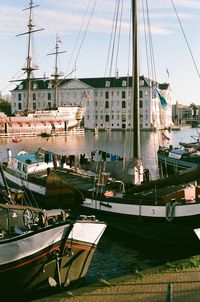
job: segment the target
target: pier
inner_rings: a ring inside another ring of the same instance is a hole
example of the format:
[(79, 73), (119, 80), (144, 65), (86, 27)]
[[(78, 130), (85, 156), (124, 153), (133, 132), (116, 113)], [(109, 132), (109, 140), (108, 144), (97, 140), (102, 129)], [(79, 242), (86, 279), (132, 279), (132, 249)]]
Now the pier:
[(73, 129), (66, 131), (54, 131), (56, 132), (49, 131), (39, 132), (36, 130), (32, 130), (24, 132), (23, 131), (17, 132), (0, 133), (0, 138), (13, 138), (13, 136), (15, 136), (19, 138), (26, 137), (32, 137), (41, 136), (46, 137), (61, 136), (78, 135), (84, 135), (85, 133), (85, 129), (83, 128), (73, 128)]

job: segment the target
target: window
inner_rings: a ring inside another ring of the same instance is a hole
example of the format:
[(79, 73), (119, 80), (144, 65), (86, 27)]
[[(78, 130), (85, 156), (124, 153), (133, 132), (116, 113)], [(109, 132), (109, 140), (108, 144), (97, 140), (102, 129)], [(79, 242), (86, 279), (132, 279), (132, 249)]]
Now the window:
[(140, 99), (139, 106), (141, 108), (143, 108), (143, 103)]
[(52, 83), (49, 83), (48, 85), (48, 89), (51, 89), (52, 87)]
[(109, 92), (107, 90), (105, 93), (105, 98), (108, 99), (109, 99)]
[(110, 87), (110, 81), (106, 81), (105, 86), (106, 87)]
[(36, 95), (37, 94), (33, 93), (33, 101), (37, 100), (36, 99)]
[(109, 122), (109, 115), (106, 115), (105, 118), (105, 122)]
[(22, 99), (21, 94), (22, 93), (18, 94), (18, 100), (21, 101)]
[(48, 107), (50, 110), (51, 106), (51, 102), (48, 102)]
[(33, 83), (33, 89), (37, 89), (37, 83)]
[(125, 80), (122, 81), (122, 86), (125, 87), (126, 87), (127, 83), (127, 81)]
[(126, 98), (126, 92), (124, 91), (122, 91), (122, 99)]
[(18, 162), (17, 166), (18, 170), (22, 171), (21, 170), (22, 165), (21, 162)]
[(33, 107), (34, 111), (36, 108), (36, 104), (37, 103), (33, 102)]
[(126, 108), (126, 102), (124, 101), (122, 101), (122, 108)]
[(109, 107), (109, 102), (107, 100), (105, 103), (105, 108), (108, 109)]
[(23, 89), (23, 85), (21, 84), (17, 87), (21, 90)]
[(141, 89), (139, 92), (139, 97), (142, 98), (143, 98), (143, 91)]
[(22, 104), (20, 103), (18, 103), (18, 110), (21, 110), (22, 108)]

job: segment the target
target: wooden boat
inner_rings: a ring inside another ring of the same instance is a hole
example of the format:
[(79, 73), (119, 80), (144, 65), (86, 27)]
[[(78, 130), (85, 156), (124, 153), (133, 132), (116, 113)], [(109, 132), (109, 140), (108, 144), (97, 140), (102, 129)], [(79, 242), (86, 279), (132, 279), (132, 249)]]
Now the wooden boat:
[(99, 241), (106, 227), (105, 224), (97, 221), (92, 217), (80, 217), (77, 219), (70, 218), (66, 212), (60, 209), (53, 210), (45, 210), (23, 206), (0, 204), (0, 269), (0, 276), (1, 280), (0, 287), (2, 301), (9, 301), (5, 299), (15, 298), (19, 295), (30, 295), (33, 290), (35, 294), (53, 287), (61, 289), (73, 284), (83, 279), (86, 274), (96, 248)]
[(20, 198), (14, 198), (10, 190), (4, 177), (3, 171), (1, 168), (1, 174), (5, 183), (5, 190), (1, 190), (0, 201), (0, 280), (1, 301), (26, 300), (34, 295), (43, 294), (47, 291), (52, 288), (60, 290), (79, 282), (84, 278), (87, 273), (89, 266), (98, 243), (106, 227), (105, 223), (97, 221), (95, 216), (72, 216), (69, 211), (65, 211), (62, 209), (56, 209), (46, 210), (25, 205), (20, 205), (16, 204)]
[(178, 171), (182, 171), (188, 169), (195, 169), (199, 167), (200, 167), (200, 153), (195, 149), (197, 148), (183, 148), (185, 147), (177, 148), (173, 148), (171, 145), (170, 147), (160, 146), (157, 155), (159, 167), (161, 174), (165, 175), (170, 174), (174, 174), (178, 172)]
[[(27, 171), (31, 172), (31, 167), (36, 161), (30, 162), (20, 157), (14, 158), (13, 166), (8, 164), (5, 170), (5, 177), (12, 183), (18, 183), (19, 186), (24, 186), (28, 187), (34, 191), (37, 185), (43, 195), (47, 187), (46, 197), (46, 201), (50, 207), (59, 206), (61, 201), (63, 207), (72, 207), (80, 211), (87, 213), (93, 213), (113, 227), (135, 235), (143, 239), (156, 242), (169, 244), (173, 246), (196, 248), (199, 250), (199, 241), (193, 230), (199, 226), (200, 213), (199, 188), (195, 182), (200, 177), (200, 169), (187, 171), (179, 175), (159, 180), (151, 181), (143, 184), (144, 170), (141, 164), (140, 152), (139, 119), (139, 83), (137, 53), (137, 0), (132, 0), (133, 14), (134, 33), (133, 42), (133, 84), (132, 82), (133, 92), (132, 98), (134, 105), (134, 149), (133, 160), (134, 164), (130, 169), (130, 174), (133, 180), (132, 185), (126, 183), (112, 178), (106, 170), (99, 171), (99, 174), (89, 175), (86, 171), (70, 170), (66, 168), (50, 172), (46, 181), (47, 174), (46, 170), (40, 177), (38, 172), (35, 177), (39, 183), (33, 182), (33, 172), (38, 163), (34, 167), (30, 175)], [(58, 168), (57, 161), (54, 160), (54, 168)], [(44, 163), (44, 158), (40, 166), (42, 167)], [(45, 178), (44, 184), (40, 181)], [(21, 164), (16, 163), (16, 158)], [(118, 172), (122, 174), (122, 169)]]

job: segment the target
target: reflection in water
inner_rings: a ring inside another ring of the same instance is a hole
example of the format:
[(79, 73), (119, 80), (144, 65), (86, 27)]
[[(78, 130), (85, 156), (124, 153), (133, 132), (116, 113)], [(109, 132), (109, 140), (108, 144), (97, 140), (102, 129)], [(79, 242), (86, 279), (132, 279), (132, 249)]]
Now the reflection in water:
[[(6, 150), (8, 147), (12, 150), (14, 155), (21, 149), (27, 150), (28, 152), (35, 151), (40, 147), (45, 148), (58, 153), (67, 155), (74, 154), (80, 154), (87, 153), (89, 156), (92, 150), (104, 150), (109, 153), (116, 154), (123, 156), (129, 157), (133, 149), (132, 131), (128, 131), (126, 135), (124, 131), (115, 131), (99, 132), (97, 136), (91, 130), (82, 135), (73, 135), (62, 137), (48, 137), (50, 138), (35, 137), (31, 138), (27, 137), (22, 138), (21, 142), (17, 144), (12, 142), (12, 139), (0, 138), (1, 149), (0, 150), (0, 159), (3, 160), (6, 158)], [(157, 178), (158, 174), (156, 154), (159, 144), (159, 132), (149, 132), (141, 131), (141, 155), (144, 167), (150, 170), (150, 174), (153, 179)], [(177, 148), (179, 141), (192, 141), (191, 135), (197, 135), (196, 129), (186, 129), (182, 131), (173, 131), (167, 135), (171, 137), (171, 143)]]

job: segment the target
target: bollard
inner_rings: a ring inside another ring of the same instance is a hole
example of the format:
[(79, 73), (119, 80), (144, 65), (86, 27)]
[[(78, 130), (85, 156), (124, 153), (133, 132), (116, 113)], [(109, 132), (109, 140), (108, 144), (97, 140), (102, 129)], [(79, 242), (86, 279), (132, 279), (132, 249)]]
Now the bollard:
[(170, 282), (168, 283), (167, 294), (167, 302), (173, 302), (173, 286), (172, 282)]

